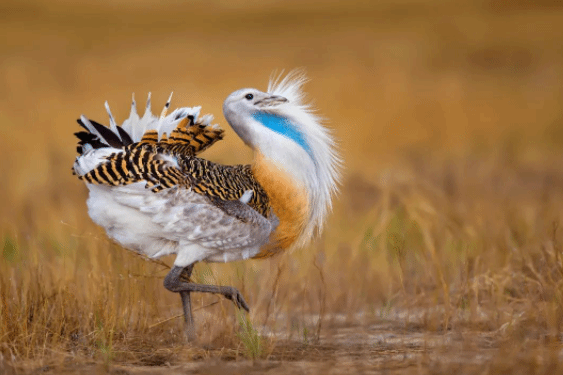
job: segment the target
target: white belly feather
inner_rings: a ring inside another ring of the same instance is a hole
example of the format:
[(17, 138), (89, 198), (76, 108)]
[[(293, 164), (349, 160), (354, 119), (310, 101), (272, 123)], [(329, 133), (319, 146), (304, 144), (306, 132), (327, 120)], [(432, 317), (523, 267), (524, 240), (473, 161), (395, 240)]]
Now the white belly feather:
[(174, 265), (185, 266), (198, 261), (225, 262), (246, 259), (257, 254), (260, 248), (268, 239), (269, 234), (257, 233), (255, 228), (237, 219), (226, 214), (220, 209), (214, 206), (204, 197), (188, 189), (174, 188), (156, 193), (145, 188), (145, 181), (125, 186), (112, 186), (87, 184), (90, 194), (87, 203), (90, 215), (94, 222), (103, 227), (109, 236), (124, 247), (155, 258), (170, 254), (178, 254)]

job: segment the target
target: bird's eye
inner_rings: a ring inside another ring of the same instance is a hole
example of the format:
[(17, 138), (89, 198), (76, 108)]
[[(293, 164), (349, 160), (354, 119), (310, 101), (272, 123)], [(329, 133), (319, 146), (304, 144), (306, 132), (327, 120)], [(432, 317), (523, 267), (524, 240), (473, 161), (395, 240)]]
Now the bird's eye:
[(252, 100), (254, 98), (253, 94), (249, 93), (250, 94), (246, 94), (245, 97), (247, 100)]

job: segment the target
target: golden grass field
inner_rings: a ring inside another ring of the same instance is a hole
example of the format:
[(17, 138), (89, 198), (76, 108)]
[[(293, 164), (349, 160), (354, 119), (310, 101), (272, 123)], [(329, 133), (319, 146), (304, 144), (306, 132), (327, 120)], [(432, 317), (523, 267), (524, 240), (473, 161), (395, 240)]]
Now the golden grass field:
[[(563, 7), (557, 1), (490, 0), (476, 1), (408, 0), (300, 2), (295, 0), (258, 2), (100, 1), (77, 5), (69, 0), (3, 2), (0, 6), (0, 97), (0, 219), (0, 373), (233, 374), (241, 373), (544, 374), (563, 373), (563, 43)], [(265, 89), (271, 72), (304, 67), (311, 79), (305, 90), (338, 138), (346, 167), (341, 190), (323, 236), (303, 250), (269, 259), (223, 264), (198, 264), (195, 269), (196, 281), (238, 286), (252, 307), (249, 316), (238, 314), (230, 302), (215, 296), (194, 295), (199, 338), (197, 346), (183, 343), (180, 299), (161, 285), (172, 258), (151, 262), (112, 243), (87, 215), (85, 186), (70, 173), (75, 154), (76, 119), (81, 113), (107, 123), (103, 102), (108, 100), (119, 122), (127, 116), (132, 91), (140, 103), (151, 90), (155, 109), (174, 91), (172, 106), (199, 105), (227, 130), (226, 139), (204, 154), (207, 159), (230, 164), (251, 162), (251, 153), (222, 119), (221, 104), (229, 93), (244, 86)]]

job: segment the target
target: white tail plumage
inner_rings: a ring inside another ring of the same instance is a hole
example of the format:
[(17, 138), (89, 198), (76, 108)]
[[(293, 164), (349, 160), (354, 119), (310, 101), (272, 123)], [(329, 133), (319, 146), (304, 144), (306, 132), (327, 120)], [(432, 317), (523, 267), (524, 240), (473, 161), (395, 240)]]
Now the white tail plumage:
[[(133, 142), (140, 142), (146, 131), (153, 130), (157, 131), (160, 140), (165, 133), (168, 137), (172, 131), (176, 128), (179, 122), (189, 116), (193, 117), (193, 122), (198, 122), (198, 118), (201, 108), (200, 106), (178, 108), (168, 115), (168, 111), (172, 97), (172, 93), (158, 118), (151, 112), (151, 95), (149, 92), (144, 115), (140, 117), (137, 112), (135, 97), (133, 93), (130, 116), (121, 124), (121, 129), (127, 133)], [(89, 132), (98, 136), (105, 143), (110, 144), (108, 139), (101, 134), (88, 118), (82, 115), (80, 119)], [(118, 130), (118, 126), (111, 112), (108, 102), (106, 100), (105, 107), (108, 114), (110, 123), (109, 130), (117, 136), (119, 140), (124, 141), (122, 136)], [(199, 124), (209, 126), (213, 120), (213, 115), (205, 115), (199, 120)], [(219, 125), (213, 125), (214, 128)]]

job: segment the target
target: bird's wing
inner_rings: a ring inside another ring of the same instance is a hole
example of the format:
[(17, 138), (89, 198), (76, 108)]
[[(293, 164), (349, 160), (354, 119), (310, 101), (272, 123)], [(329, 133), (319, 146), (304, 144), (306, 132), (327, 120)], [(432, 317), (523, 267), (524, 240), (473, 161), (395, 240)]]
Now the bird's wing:
[(89, 183), (116, 186), (130, 185), (139, 182), (145, 182), (145, 188), (150, 189), (157, 195), (161, 195), (163, 191), (172, 188), (186, 189), (208, 198), (208, 202), (222, 208), (221, 201), (238, 201), (248, 192), (252, 192), (246, 203), (262, 215), (267, 217), (270, 213), (270, 208), (268, 195), (254, 177), (250, 166), (246, 165), (229, 166), (218, 164), (196, 157), (189, 157), (173, 154), (161, 149), (158, 144), (144, 144), (140, 143), (128, 146), (120, 150), (104, 148), (92, 151), (77, 159), (74, 170), (88, 170), (90, 159), (95, 166), (85, 173), (77, 173), (79, 177)]
[[(77, 151), (80, 153), (74, 165), (74, 173), (89, 183), (116, 186), (127, 185), (142, 181), (155, 193), (174, 187), (189, 189), (208, 198), (213, 198), (214, 202), (239, 200), (248, 190), (253, 192), (248, 204), (264, 216), (268, 216), (270, 212), (268, 196), (254, 177), (249, 165), (228, 166), (216, 164), (195, 156), (222, 138), (224, 131), (216, 125), (210, 125), (211, 116), (206, 116), (198, 121), (199, 108), (179, 108), (166, 117), (167, 104), (157, 124), (155, 115), (146, 120), (151, 107), (148, 101), (146, 114), (140, 119), (133, 110), (136, 106), (133, 101), (131, 117), (121, 126), (117, 126), (107, 106), (110, 119), (110, 128), (81, 116), (78, 122), (86, 130), (75, 134), (79, 139)], [(141, 136), (134, 131), (139, 128), (146, 129)]]
[(178, 187), (167, 189), (156, 194), (152, 194), (136, 184), (125, 186), (117, 187), (118, 193), (113, 196), (115, 202), (141, 211), (162, 228), (161, 236), (166, 239), (180, 243), (195, 243), (207, 248), (223, 251), (259, 247), (268, 242), (268, 237), (277, 225), (277, 220), (273, 214), (266, 218), (246, 204), (238, 200), (232, 201), (220, 201), (219, 205), (210, 201), (210, 199), (189, 189), (183, 189)]

